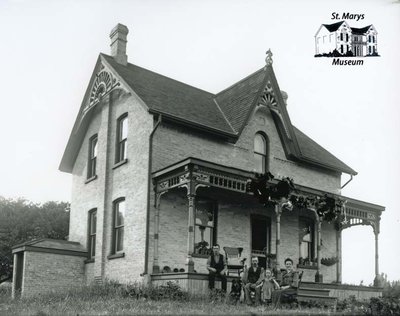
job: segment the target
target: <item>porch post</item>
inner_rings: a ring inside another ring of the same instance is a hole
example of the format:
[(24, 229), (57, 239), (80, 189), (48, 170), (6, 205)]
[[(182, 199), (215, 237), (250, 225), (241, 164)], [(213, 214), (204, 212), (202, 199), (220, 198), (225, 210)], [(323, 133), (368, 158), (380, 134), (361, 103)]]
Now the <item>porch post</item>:
[(279, 270), (280, 264), (280, 220), (282, 212), (282, 209), (280, 203), (276, 203), (275, 205), (276, 221), (276, 268), (279, 274), (280, 268)]
[(161, 197), (164, 192), (162, 193), (157, 193), (155, 197), (155, 205), (154, 226), (154, 248), (153, 263), (153, 267), (152, 272), (155, 273), (160, 273), (159, 260), (158, 262), (159, 256), (159, 219), (160, 205), (160, 201)]
[(339, 226), (336, 232), (336, 255), (338, 259), (336, 270), (337, 274), (337, 283), (342, 283), (342, 230)]
[(315, 275), (315, 282), (322, 283), (323, 281), (323, 277), (320, 271), (321, 271), (321, 224), (322, 226), (321, 220), (317, 214), (317, 226), (318, 224), (317, 233), (317, 271)]
[(187, 196), (188, 198), (188, 231), (187, 252), (187, 261), (186, 263), (188, 272), (194, 272), (194, 262), (192, 256), (192, 255), (194, 251), (194, 225), (195, 203), (195, 195), (194, 190), (189, 189), (189, 192)]
[(379, 260), (378, 245), (379, 227), (379, 222), (375, 223), (374, 222), (373, 229), (375, 237), (375, 273), (374, 286), (380, 287), (382, 284), (379, 273)]

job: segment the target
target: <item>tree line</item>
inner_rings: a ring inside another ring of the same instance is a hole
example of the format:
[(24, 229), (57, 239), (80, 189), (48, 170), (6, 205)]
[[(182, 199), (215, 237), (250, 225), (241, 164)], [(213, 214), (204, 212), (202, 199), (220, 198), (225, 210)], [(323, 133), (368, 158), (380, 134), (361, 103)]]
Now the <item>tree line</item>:
[(22, 198), (15, 199), (5, 198), (0, 196), (0, 283), (4, 282), (12, 277), (12, 247), (21, 243), (35, 239), (43, 238), (64, 239), (68, 236), (69, 226), (69, 212), (70, 204), (67, 202), (61, 202), (51, 201), (43, 203), (34, 203)]

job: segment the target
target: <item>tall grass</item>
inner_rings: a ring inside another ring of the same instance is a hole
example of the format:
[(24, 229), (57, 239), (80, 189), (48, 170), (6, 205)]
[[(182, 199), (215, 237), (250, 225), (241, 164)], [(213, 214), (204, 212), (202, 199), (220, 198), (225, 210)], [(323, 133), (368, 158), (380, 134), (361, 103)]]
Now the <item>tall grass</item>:
[(292, 309), (273, 311), (268, 306), (250, 307), (244, 304), (232, 304), (225, 301), (222, 297), (192, 296), (182, 290), (176, 285), (172, 283), (163, 287), (147, 287), (140, 284), (121, 285), (114, 282), (107, 282), (102, 285), (94, 285), (61, 291), (54, 291), (39, 295), (11, 300), (11, 294), (9, 289), (0, 292), (0, 315), (79, 315), (154, 315), (240, 315), (260, 314), (267, 315), (311, 315), (332, 314), (332, 312), (323, 308)]

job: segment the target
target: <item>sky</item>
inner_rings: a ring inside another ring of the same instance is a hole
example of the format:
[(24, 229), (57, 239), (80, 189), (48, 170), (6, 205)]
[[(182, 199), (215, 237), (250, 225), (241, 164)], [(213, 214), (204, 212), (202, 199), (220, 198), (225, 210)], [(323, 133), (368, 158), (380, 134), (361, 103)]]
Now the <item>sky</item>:
[[(399, 42), (400, 20), (400, 2), (394, 0), (306, 1), (228, 0), (98, 1), (0, 0), (0, 33), (2, 41), (0, 52), (0, 143), (2, 147), (0, 158), (0, 197), (23, 197), (36, 202), (51, 200), (69, 201), (71, 192), (71, 175), (57, 171), (60, 161), (99, 53), (110, 53), (109, 32), (119, 22), (129, 27), (127, 51), (130, 62), (205, 90), (216, 93), (265, 65), (265, 53), (270, 47), (273, 53), (273, 67), (281, 89), (289, 93), (288, 109), (293, 124), (359, 173), (343, 190), (342, 195), (385, 206), (379, 235), (380, 271), (386, 273), (390, 280), (400, 280), (398, 261), (400, 257), (400, 213), (397, 199), (400, 186), (399, 90), (400, 74)], [(373, 24), (378, 32), (378, 51), (382, 57), (365, 58), (363, 66), (334, 66), (331, 59), (314, 57), (314, 36), (320, 25), (337, 22), (331, 18), (333, 13), (364, 14), (364, 20), (346, 20), (351, 27), (362, 27)], [(358, 226), (343, 231), (343, 282), (355, 284), (370, 284), (374, 277), (374, 235), (370, 226)], [(344, 175), (342, 184), (350, 177)]]

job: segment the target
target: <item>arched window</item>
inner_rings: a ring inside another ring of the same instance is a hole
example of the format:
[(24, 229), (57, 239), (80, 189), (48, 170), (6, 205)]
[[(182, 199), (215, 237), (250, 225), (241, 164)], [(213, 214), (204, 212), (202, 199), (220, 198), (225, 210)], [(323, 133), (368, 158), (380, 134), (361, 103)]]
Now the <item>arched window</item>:
[(267, 170), (268, 166), (267, 161), (267, 157), (268, 145), (267, 140), (261, 133), (257, 133), (255, 136), (254, 141), (254, 148), (255, 168), (256, 172), (264, 174)]

